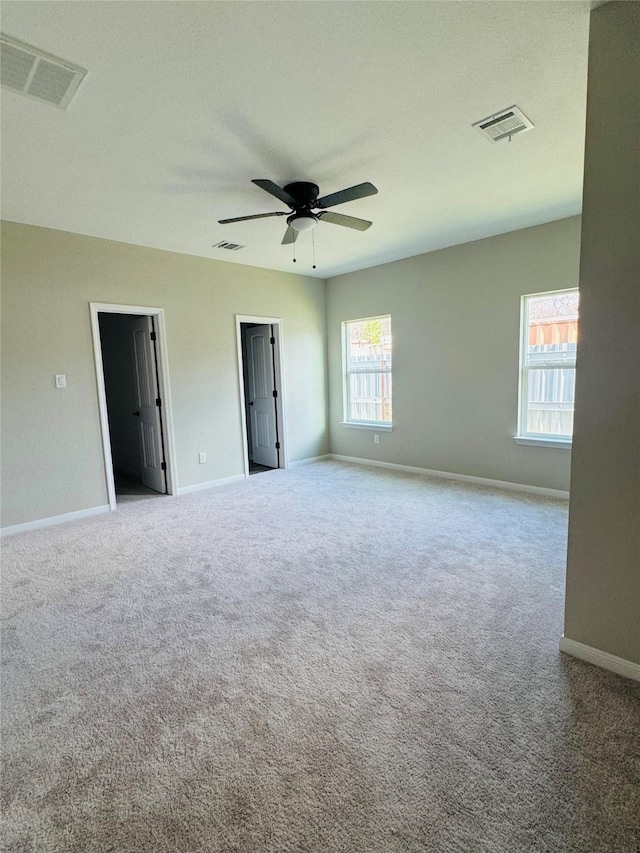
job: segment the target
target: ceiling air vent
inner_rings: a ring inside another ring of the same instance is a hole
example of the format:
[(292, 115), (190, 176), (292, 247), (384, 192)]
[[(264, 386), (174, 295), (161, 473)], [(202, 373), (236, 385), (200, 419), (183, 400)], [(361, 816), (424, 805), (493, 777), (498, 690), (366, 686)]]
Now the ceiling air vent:
[(498, 142), (506, 139), (510, 140), (516, 134), (524, 131), (533, 129), (533, 124), (523, 113), (518, 107), (514, 105), (477, 122), (471, 125), (477, 128), (487, 137), (493, 142)]
[(2, 87), (32, 98), (51, 104), (65, 110), (87, 71), (75, 65), (8, 36), (0, 33), (0, 80)]
[(220, 248), (234, 251), (239, 250), (246, 247), (239, 244), (232, 243), (227, 241), (221, 241), (217, 244), (213, 245), (213, 248)]

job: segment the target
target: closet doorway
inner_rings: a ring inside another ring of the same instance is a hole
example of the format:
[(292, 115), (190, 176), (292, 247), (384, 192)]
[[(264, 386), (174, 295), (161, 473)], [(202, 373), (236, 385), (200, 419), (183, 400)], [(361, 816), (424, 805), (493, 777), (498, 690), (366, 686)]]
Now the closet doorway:
[(110, 506), (113, 510), (119, 503), (172, 494), (175, 481), (171, 464), (171, 408), (168, 387), (162, 311), (157, 309), (91, 303), (91, 312), (105, 467)]
[(245, 476), (286, 467), (286, 448), (284, 420), (281, 319), (236, 315), (238, 350), (238, 360), (242, 423)]

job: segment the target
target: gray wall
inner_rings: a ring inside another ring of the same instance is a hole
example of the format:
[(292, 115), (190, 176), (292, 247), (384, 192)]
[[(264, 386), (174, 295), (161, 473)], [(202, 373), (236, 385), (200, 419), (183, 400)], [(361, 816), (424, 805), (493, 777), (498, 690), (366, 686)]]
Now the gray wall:
[[(328, 281), (328, 339), (331, 447), (333, 453), (562, 490), (568, 489), (571, 450), (523, 446), (514, 444), (517, 414), (520, 296), (525, 294), (578, 286), (580, 235), (580, 217), (566, 219), (336, 277)], [(372, 432), (342, 426), (341, 321), (390, 313), (393, 339), (393, 433), (380, 433), (380, 445), (374, 445)]]
[[(89, 301), (165, 308), (176, 444), (178, 486), (187, 486), (243, 473), (241, 417), (237, 362), (235, 313), (281, 317), (290, 461), (328, 453), (326, 414), (325, 284), (321, 280), (194, 257), (14, 223), (2, 223), (2, 337), (2, 527), (107, 504), (89, 305)], [(55, 373), (67, 373), (68, 389), (54, 388)], [(198, 465), (198, 451), (207, 452), (207, 464)]]
[(637, 102), (640, 89), (640, 3), (613, 2), (596, 9), (591, 16), (581, 266), (580, 271), (581, 301), (567, 575), (565, 637), (640, 664), (640, 148), (640, 115)]
[(133, 338), (133, 327), (138, 324), (139, 317), (119, 314), (101, 313), (99, 318), (104, 375), (113, 466), (114, 470), (122, 472), (140, 481), (141, 475), (141, 452), (137, 419), (131, 415), (138, 405)]

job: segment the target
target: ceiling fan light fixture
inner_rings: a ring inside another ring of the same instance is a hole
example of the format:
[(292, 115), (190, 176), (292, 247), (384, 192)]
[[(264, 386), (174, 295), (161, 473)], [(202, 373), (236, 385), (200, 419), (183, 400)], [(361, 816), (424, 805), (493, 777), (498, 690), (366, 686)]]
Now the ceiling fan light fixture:
[(318, 219), (310, 213), (308, 214), (294, 215), (288, 218), (287, 221), (291, 228), (299, 232), (304, 232), (309, 231), (316, 227)]

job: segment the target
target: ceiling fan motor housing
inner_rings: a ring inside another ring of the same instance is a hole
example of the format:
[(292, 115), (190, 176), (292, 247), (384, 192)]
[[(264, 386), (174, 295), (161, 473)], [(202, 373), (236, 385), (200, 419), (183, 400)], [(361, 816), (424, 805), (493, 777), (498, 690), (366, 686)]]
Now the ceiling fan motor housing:
[(312, 208), (316, 205), (319, 193), (319, 186), (310, 182), (294, 182), (284, 186), (284, 191), (289, 194), (295, 202), (295, 206), (291, 205), (293, 213), (287, 217), (287, 224), (297, 232), (303, 232), (312, 230), (316, 225), (318, 220), (316, 215), (312, 212)]
[(295, 182), (286, 185), (283, 190), (290, 195), (298, 204), (297, 206), (305, 208), (310, 208), (314, 206), (319, 194), (319, 186), (310, 182)]

